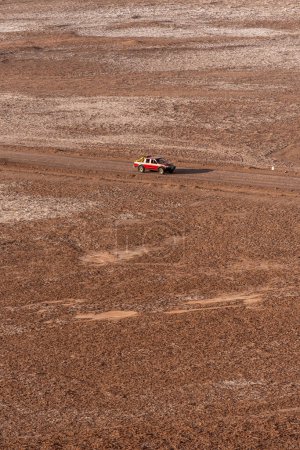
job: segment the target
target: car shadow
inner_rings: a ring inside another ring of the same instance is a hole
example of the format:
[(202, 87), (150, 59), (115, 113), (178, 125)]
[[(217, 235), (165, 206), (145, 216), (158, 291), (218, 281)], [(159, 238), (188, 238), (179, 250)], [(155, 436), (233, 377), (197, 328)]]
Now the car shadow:
[(211, 172), (214, 170), (210, 169), (203, 169), (185, 168), (176, 168), (175, 172), (173, 173), (178, 174), (198, 174)]

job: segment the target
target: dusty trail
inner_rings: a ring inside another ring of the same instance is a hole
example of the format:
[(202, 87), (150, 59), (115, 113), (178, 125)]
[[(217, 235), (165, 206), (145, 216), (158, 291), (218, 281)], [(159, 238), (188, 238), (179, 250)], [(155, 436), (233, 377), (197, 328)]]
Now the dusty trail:
[[(300, 192), (300, 178), (296, 176), (261, 173), (255, 173), (253, 170), (249, 173), (236, 169), (235, 171), (217, 168), (218, 169), (205, 169), (198, 167), (179, 167), (171, 179), (179, 183), (187, 180), (191, 180), (199, 182), (203, 181), (212, 183), (251, 186), (258, 188), (281, 189)], [(128, 174), (137, 173), (129, 162), (117, 160), (101, 160), (89, 158), (46, 154), (16, 152), (14, 151), (0, 150), (0, 162), (7, 163), (21, 164), (69, 170), (75, 170), (92, 171), (119, 174)], [(141, 175), (149, 181), (148, 174)], [(157, 177), (153, 176), (153, 180), (157, 181)]]

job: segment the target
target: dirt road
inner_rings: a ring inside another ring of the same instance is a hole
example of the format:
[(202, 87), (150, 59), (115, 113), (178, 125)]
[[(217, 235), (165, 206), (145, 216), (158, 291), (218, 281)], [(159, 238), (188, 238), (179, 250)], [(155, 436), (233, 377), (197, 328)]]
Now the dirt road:
[[(223, 170), (219, 168), (183, 167), (178, 166), (171, 180), (175, 183), (180, 183), (191, 180), (194, 182), (200, 183), (204, 181), (216, 184), (221, 184), (237, 186), (250, 186), (258, 188), (262, 188), (277, 189), (293, 191), (300, 191), (300, 176), (281, 175), (273, 174), (269, 172), (257, 173), (257, 171), (249, 169), (248, 172), (237, 168), (236, 170)], [(125, 174), (132, 174), (137, 172), (130, 163), (124, 161), (96, 159), (81, 157), (77, 157), (36, 153), (0, 150), (0, 163), (10, 163), (51, 168), (58, 168), (68, 170), (95, 171), (100, 173)], [(147, 174), (139, 175), (139, 177), (146, 177), (147, 182), (151, 182), (151, 178)], [(157, 182), (157, 177), (152, 177), (152, 181)], [(168, 182), (170, 181), (170, 177), (168, 177)], [(166, 181), (165, 177), (162, 181)]]

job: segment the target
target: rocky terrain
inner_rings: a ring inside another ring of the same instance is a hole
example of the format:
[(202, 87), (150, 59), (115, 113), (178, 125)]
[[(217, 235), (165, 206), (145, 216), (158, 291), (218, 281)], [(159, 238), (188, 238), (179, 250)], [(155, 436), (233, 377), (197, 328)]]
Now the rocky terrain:
[(193, 3), (154, 1), (150, 4), (142, 1), (62, 2), (14, 1), (9, 0), (1, 3), (0, 44), (0, 145), (45, 147), (73, 151), (92, 152), (97, 155), (123, 156), (130, 157), (141, 151), (169, 152), (190, 161), (215, 161), (264, 166), (275, 160), (282, 164), (299, 166), (299, 25), (300, 9), (297, 1), (276, 2), (228, 0), (224, 2), (202, 1)]
[[(133, 0), (44, 2), (3, 0), (0, 4), (0, 433), (0, 449), (120, 449), (213, 450), (254, 449), (291, 450), (299, 447), (300, 382), (299, 351), (300, 174), (299, 129), (299, 4), (295, 1), (240, 0), (183, 2)], [(132, 169), (132, 159), (144, 152), (160, 153), (175, 161), (178, 170), (172, 175), (140, 174)]]

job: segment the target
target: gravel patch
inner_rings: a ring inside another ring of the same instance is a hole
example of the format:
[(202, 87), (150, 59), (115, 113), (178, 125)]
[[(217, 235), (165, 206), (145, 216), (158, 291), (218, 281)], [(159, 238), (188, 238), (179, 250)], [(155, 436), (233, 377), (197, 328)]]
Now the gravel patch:
[(8, 192), (9, 187), (8, 185), (0, 184), (0, 223), (4, 224), (25, 221), (30, 221), (39, 220), (69, 216), (73, 214), (77, 214), (93, 207), (95, 203), (87, 201), (88, 202), (81, 202), (77, 200), (65, 198), (61, 199), (57, 199), (52, 197), (37, 197), (15, 194)]

